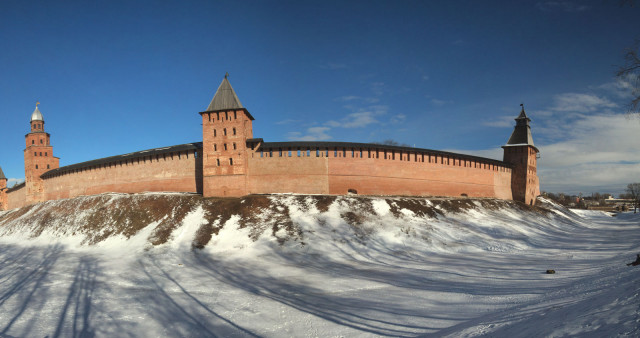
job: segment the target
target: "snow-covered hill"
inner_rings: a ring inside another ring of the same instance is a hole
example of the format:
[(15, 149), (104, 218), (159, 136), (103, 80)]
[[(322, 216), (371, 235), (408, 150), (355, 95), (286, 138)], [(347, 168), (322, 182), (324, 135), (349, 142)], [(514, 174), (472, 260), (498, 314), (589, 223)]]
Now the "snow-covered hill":
[[(186, 194), (109, 194), (50, 202), (0, 213), (0, 337), (25, 336), (390, 336), (543, 336), (547, 335), (640, 336), (640, 267), (625, 266), (640, 252), (640, 218), (628, 213), (613, 217), (601, 212), (573, 212), (543, 200), (535, 209), (514, 202), (486, 199), (432, 199), (389, 197), (275, 195), (225, 199), (208, 199)], [(556, 274), (545, 274), (546, 269), (554, 269)]]

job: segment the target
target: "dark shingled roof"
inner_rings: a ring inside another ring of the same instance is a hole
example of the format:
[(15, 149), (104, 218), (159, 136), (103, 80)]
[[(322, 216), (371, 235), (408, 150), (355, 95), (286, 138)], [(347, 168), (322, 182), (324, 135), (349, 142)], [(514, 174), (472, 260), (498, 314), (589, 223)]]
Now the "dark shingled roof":
[(207, 109), (207, 111), (212, 111), (244, 108), (230, 84), (227, 78), (228, 73), (224, 78), (216, 92), (214, 96)]
[(111, 163), (115, 163), (126, 160), (140, 158), (144, 157), (177, 152), (191, 150), (195, 150), (202, 149), (202, 142), (191, 143), (152, 149), (114, 156), (84, 162), (62, 167), (48, 171), (41, 175), (42, 178), (46, 178), (57, 174), (79, 169), (81, 169)]
[[(315, 150), (316, 147), (321, 149), (326, 148), (337, 148), (373, 149), (390, 150), (408, 152), (414, 152), (427, 154), (440, 155), (476, 161), (498, 165), (505, 167), (512, 167), (512, 165), (502, 161), (464, 154), (441, 151), (428, 149), (386, 145), (381, 144), (363, 143), (339, 142), (301, 142), (268, 142), (262, 143), (261, 148), (267, 150), (275, 150), (281, 148), (286, 151), (289, 147), (296, 148)], [(247, 143), (253, 143), (264, 142), (261, 138), (247, 140)]]
[(531, 131), (529, 123), (531, 120), (527, 116), (525, 112), (523, 107), (519, 115), (516, 119), (516, 125), (512, 134), (505, 146), (517, 146), (528, 145), (533, 147), (537, 150), (533, 142)]
[(6, 179), (5, 174), (3, 172), (1, 166), (0, 168), (0, 179)]
[(211, 112), (216, 112), (232, 110), (243, 110), (246, 114), (251, 120), (255, 120), (251, 114), (249, 113), (247, 109), (243, 107), (235, 92), (231, 86), (227, 78), (229, 74), (226, 74), (223, 80), (215, 94), (213, 98), (206, 111), (199, 113), (201, 114)]

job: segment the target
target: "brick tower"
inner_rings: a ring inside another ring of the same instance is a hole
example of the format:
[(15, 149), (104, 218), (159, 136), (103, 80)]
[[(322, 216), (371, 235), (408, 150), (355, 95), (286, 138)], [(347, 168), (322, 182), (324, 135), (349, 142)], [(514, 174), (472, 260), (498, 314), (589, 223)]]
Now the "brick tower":
[(504, 156), (503, 161), (513, 165), (511, 184), (513, 200), (520, 201), (530, 205), (534, 205), (536, 197), (540, 194), (539, 185), (539, 180), (537, 174), (537, 159), (539, 151), (534, 145), (529, 124), (530, 120), (525, 113), (524, 106), (522, 105), (522, 109), (518, 117), (515, 119), (516, 125), (513, 132), (506, 145), (502, 147), (504, 150)]
[(53, 156), (52, 147), (50, 144), (50, 134), (45, 132), (44, 125), (44, 120), (37, 103), (34, 111), (32, 114), (30, 122), (30, 131), (25, 137), (26, 143), (26, 147), (24, 151), (25, 175), (26, 193), (26, 203), (29, 204), (45, 201), (43, 181), (40, 177), (45, 172), (59, 167), (59, 158)]
[(206, 111), (199, 113), (202, 117), (203, 137), (203, 197), (220, 196), (242, 196), (247, 194), (246, 182), (248, 154), (246, 146), (247, 140), (252, 138), (252, 116), (242, 105), (228, 80), (228, 74), (226, 74)]
[(7, 210), (8, 206), (7, 195), (6, 190), (7, 192), (7, 180), (3, 172), (1, 166), (0, 168), (0, 210)]

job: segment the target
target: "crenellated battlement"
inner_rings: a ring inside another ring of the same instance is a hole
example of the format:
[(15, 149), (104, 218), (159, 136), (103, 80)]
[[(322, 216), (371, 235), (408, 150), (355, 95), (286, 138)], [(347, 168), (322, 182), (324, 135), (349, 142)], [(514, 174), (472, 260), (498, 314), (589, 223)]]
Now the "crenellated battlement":
[(44, 119), (37, 106), (32, 114), (29, 133), (25, 135), (26, 147), (24, 151), (25, 183), (7, 190), (5, 177), (0, 168), (0, 209), (14, 208), (43, 201), (110, 192), (134, 193), (148, 191), (166, 191), (199, 193), (205, 197), (279, 193), (330, 194), (401, 195), (415, 196), (490, 197), (533, 203), (539, 192), (539, 181), (537, 175), (537, 156), (539, 151), (533, 144), (528, 118), (523, 109), (518, 117), (514, 131), (504, 148), (504, 161), (436, 150), (365, 143), (331, 142), (266, 142), (262, 139), (253, 137), (252, 122), (254, 118), (239, 100), (226, 75), (206, 110), (200, 113), (202, 126), (202, 142), (152, 149), (59, 167), (59, 158), (54, 157), (49, 135), (44, 128)]

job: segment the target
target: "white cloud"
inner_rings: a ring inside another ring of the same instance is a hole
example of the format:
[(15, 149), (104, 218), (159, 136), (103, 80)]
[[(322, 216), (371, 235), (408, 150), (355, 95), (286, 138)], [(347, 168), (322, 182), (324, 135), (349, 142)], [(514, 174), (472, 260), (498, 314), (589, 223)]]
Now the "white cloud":
[(598, 89), (602, 89), (611, 94), (619, 98), (624, 99), (629, 99), (633, 97), (634, 89), (636, 88), (633, 83), (640, 83), (640, 78), (636, 75), (630, 75), (623, 79), (621, 78), (616, 78), (613, 82), (606, 83), (597, 87)]
[(555, 104), (552, 110), (566, 112), (578, 112), (583, 113), (592, 112), (604, 108), (613, 108), (618, 106), (606, 98), (602, 98), (592, 94), (570, 93), (565, 93), (554, 97)]
[(403, 123), (406, 119), (406, 115), (402, 114), (398, 114), (396, 115), (391, 117), (390, 122), (390, 123), (395, 124)]
[(512, 116), (500, 116), (491, 121), (486, 121), (482, 123), (485, 126), (493, 127), (506, 128), (506, 127), (511, 128), (515, 125), (514, 117)]
[(274, 123), (278, 125), (291, 124), (301, 122), (301, 120), (287, 119), (283, 120), (280, 121)]
[(374, 117), (381, 114), (379, 112), (371, 111), (363, 111), (365, 112), (360, 112), (348, 114), (346, 117), (338, 121), (329, 121), (325, 124), (332, 127), (353, 128), (360, 128), (365, 127), (371, 124), (381, 123)]
[[(538, 174), (541, 184), (541, 190), (552, 192), (578, 193), (603, 192), (617, 194), (622, 192), (627, 183), (640, 182), (640, 149), (638, 142), (640, 131), (640, 121), (630, 119), (624, 114), (597, 114), (582, 116), (559, 128), (563, 134), (563, 139), (548, 144), (538, 145), (541, 157), (538, 161)], [(502, 160), (502, 149), (497, 147), (493, 149), (477, 150), (447, 150), (449, 151)], [(540, 129), (533, 125), (532, 130), (534, 141)]]
[(446, 104), (448, 102), (446, 101), (437, 99), (433, 98), (432, 100), (431, 98), (431, 103), (434, 105), (438, 106), (442, 106)]
[(19, 184), (25, 181), (23, 178), (8, 178), (7, 183), (7, 187), (13, 187), (14, 185)]
[(300, 132), (292, 132), (288, 133), (288, 139), (298, 141), (319, 141), (331, 139), (332, 137), (326, 133), (332, 128), (326, 127), (312, 127), (307, 129), (304, 135)]

